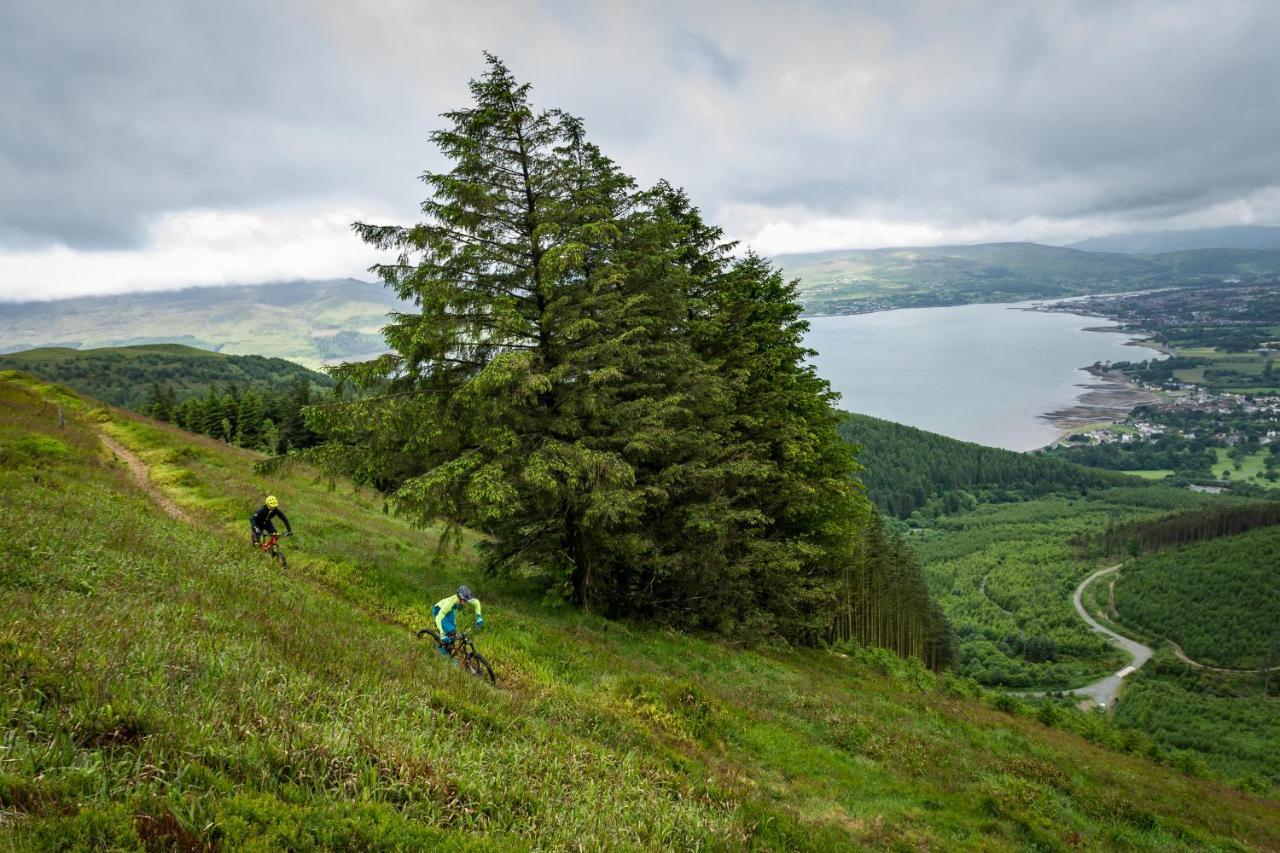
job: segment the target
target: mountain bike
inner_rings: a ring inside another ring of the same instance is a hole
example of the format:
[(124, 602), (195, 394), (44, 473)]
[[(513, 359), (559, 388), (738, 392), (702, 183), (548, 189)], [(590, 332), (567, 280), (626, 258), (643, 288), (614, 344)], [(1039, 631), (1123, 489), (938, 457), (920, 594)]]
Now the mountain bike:
[(444, 647), (451, 658), (463, 669), (472, 675), (487, 680), (492, 684), (496, 684), (496, 678), (493, 669), (486, 659), (476, 651), (472, 642), (466, 633), (461, 633), (456, 636), (452, 643), (446, 645), (442, 643), (440, 635), (434, 630), (430, 628), (423, 628), (417, 632), (417, 638), (422, 639), (428, 636), (432, 639), (436, 647)]
[(268, 534), (264, 533), (259, 539), (256, 546), (262, 551), (269, 554), (273, 560), (277, 562), (282, 569), (286, 568), (287, 564), (286, 558), (278, 543), (280, 539), (291, 534), (287, 532), (284, 534), (278, 532)]

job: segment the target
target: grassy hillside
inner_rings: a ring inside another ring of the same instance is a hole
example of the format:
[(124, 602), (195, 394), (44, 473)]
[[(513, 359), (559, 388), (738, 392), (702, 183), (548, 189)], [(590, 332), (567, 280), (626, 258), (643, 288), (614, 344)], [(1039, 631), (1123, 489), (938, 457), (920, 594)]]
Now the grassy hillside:
[(789, 276), (799, 277), (801, 300), (810, 314), (860, 313), (891, 308), (955, 305), (1118, 292), (1205, 282), (1232, 276), (1273, 275), (1280, 271), (1280, 252), (1244, 249), (1199, 249), (1153, 255), (1140, 255), (1081, 250), (1030, 243), (1000, 243), (972, 245), (837, 251), (805, 255), (784, 255), (776, 259)]
[(1176, 641), (1192, 659), (1212, 666), (1241, 669), (1265, 666), (1269, 653), (1275, 655), (1280, 665), (1280, 527), (1268, 527), (1228, 538), (1201, 543), (1166, 553), (1142, 557), (1127, 565), (1115, 585), (1115, 618), (1121, 625), (1131, 625), (1148, 634)]
[[(13, 511), (0, 514), (0, 705), (6, 728), (0, 755), (0, 845), (44, 849), (62, 846), (318, 848), (671, 847), (755, 848), (1228, 849), (1280, 846), (1274, 803), (1095, 745), (967, 696), (973, 689), (873, 652), (787, 651), (775, 642), (756, 652), (605, 620), (533, 601), (521, 584), (475, 578), (466, 554), (432, 561), (434, 538), (383, 515), (377, 497), (315, 482), (301, 470), (282, 480), (263, 480), (249, 471), (254, 455), (74, 400), (65, 392), (8, 374), (0, 383), (0, 500)], [(481, 590), (491, 628), (479, 641), (498, 667), (499, 687), (488, 688), (443, 665), (412, 637), (432, 602), (464, 578)], [(267, 488), (281, 495), (296, 527), (289, 570), (280, 573), (246, 547), (244, 517)], [(132, 448), (151, 465), (151, 481), (196, 518), (194, 527), (171, 521), (97, 445), (99, 429)], [(55, 426), (53, 400), (72, 413), (65, 428)]]
[(159, 344), (82, 350), (62, 347), (36, 349), (0, 356), (0, 369), (22, 370), (112, 404), (140, 410), (148, 400), (153, 384), (169, 385), (176, 391), (178, 400), (205, 395), (212, 386), (220, 391), (228, 384), (259, 389), (283, 390), (296, 379), (302, 379), (320, 389), (335, 385), (329, 376), (279, 358), (227, 355), (175, 344)]
[(176, 343), (229, 354), (250, 354), (282, 358), (315, 368), (328, 361), (361, 359), (385, 350), (380, 330), (387, 322), (386, 314), (401, 307), (397, 297), (377, 284), (345, 279), (242, 286), (192, 288), (175, 291), (80, 298), (48, 302), (7, 303), (0, 306), (0, 351), (7, 352), (50, 346), (78, 348), (113, 347), (160, 343)]

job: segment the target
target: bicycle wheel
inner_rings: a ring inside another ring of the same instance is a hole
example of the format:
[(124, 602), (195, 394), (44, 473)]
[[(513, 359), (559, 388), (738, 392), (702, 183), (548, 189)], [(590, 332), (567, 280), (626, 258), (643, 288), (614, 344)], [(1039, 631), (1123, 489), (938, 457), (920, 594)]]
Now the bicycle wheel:
[(496, 678), (493, 669), (484, 657), (477, 653), (472, 652), (465, 660), (463, 664), (464, 668), (471, 674), (482, 679), (487, 679), (492, 684), (496, 684)]
[(429, 635), (437, 646), (440, 644), (440, 638), (438, 634), (430, 628), (424, 628), (416, 632), (416, 636), (420, 639), (423, 639)]
[(277, 547), (273, 547), (272, 552), (272, 556), (279, 565), (282, 570), (287, 567), (287, 563), (286, 558), (282, 550)]

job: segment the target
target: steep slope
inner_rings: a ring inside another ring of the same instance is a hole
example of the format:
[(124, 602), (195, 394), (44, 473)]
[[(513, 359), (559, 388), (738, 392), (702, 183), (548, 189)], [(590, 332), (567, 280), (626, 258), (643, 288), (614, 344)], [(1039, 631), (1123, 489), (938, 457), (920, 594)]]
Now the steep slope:
[(307, 281), (244, 286), (204, 287), (154, 293), (138, 293), (40, 302), (0, 303), (0, 351), (8, 352), (47, 346), (83, 348), (176, 342), (218, 352), (285, 358), (313, 368), (331, 360), (354, 360), (385, 351), (380, 331), (388, 313), (402, 307), (396, 296), (379, 285), (350, 279), (326, 281)]
[[(0, 776), (0, 845), (42, 849), (69, 846), (417, 848), (773, 848), (1227, 849), (1280, 846), (1274, 803), (1124, 755), (971, 698), (973, 687), (872, 652), (787, 651), (776, 642), (753, 652), (565, 610), (533, 600), (520, 582), (478, 579), (466, 554), (432, 560), (435, 539), (382, 514), (377, 496), (315, 481), (302, 469), (276, 480), (252, 474), (253, 455), (89, 403), (15, 373), (0, 381), (0, 541), (0, 712), (6, 724)], [(491, 629), (478, 640), (499, 668), (496, 690), (452, 672), (412, 637), (433, 602), (463, 578), (480, 589)], [(284, 573), (247, 548), (244, 517), (267, 488), (280, 495), (298, 532)], [(104, 431), (150, 465), (150, 481), (197, 520), (193, 527), (171, 521), (97, 442)], [(1103, 737), (1102, 720), (1080, 717)]]
[(205, 395), (212, 386), (220, 390), (231, 383), (243, 388), (280, 391), (299, 378), (317, 388), (329, 388), (335, 384), (331, 377), (280, 358), (228, 355), (176, 344), (157, 344), (125, 347), (82, 350), (64, 347), (35, 349), (0, 356), (0, 369), (22, 370), (112, 404), (139, 410), (147, 403), (153, 384), (167, 385), (175, 391), (178, 401)]

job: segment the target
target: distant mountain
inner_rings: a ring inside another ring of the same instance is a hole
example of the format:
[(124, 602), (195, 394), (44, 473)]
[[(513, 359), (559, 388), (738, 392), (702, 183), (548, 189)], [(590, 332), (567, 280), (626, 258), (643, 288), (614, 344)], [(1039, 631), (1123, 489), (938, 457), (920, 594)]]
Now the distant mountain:
[(220, 393), (229, 384), (262, 392), (281, 393), (299, 378), (316, 388), (330, 388), (335, 384), (332, 378), (284, 359), (222, 354), (176, 344), (162, 344), (80, 350), (69, 348), (39, 348), (0, 356), (0, 370), (21, 370), (116, 405), (142, 410), (148, 401), (154, 384), (172, 388), (178, 402), (206, 394), (212, 386)]
[(1068, 248), (1094, 252), (1105, 252), (1135, 254), (1158, 254), (1203, 249), (1229, 249), (1280, 250), (1280, 227), (1258, 226), (1232, 226), (1226, 227), (1111, 235), (1092, 238), (1070, 244)]
[(1204, 249), (1149, 255), (1089, 251), (1030, 243), (996, 243), (972, 245), (851, 250), (778, 256), (775, 260), (789, 276), (800, 278), (800, 298), (809, 314), (861, 313), (892, 308), (938, 306), (1051, 298), (1206, 283), (1224, 279), (1280, 274), (1280, 251), (1233, 249)]
[(0, 303), (0, 353), (56, 345), (78, 349), (162, 343), (177, 343), (228, 354), (251, 354), (283, 358), (314, 368), (331, 361), (363, 359), (386, 350), (380, 330), (387, 322), (387, 313), (405, 307), (395, 295), (378, 284), (349, 279), (219, 287), (205, 287), (154, 293), (140, 293), (39, 302)]
[(785, 255), (775, 258), (788, 275), (800, 278), (800, 298), (810, 313), (859, 313), (887, 308), (966, 304), (976, 302), (1003, 302), (1131, 289), (1156, 281), (1162, 271), (1161, 265), (1128, 255), (1095, 253), (1031, 243), (997, 243), (973, 245), (850, 250), (804, 255)]

